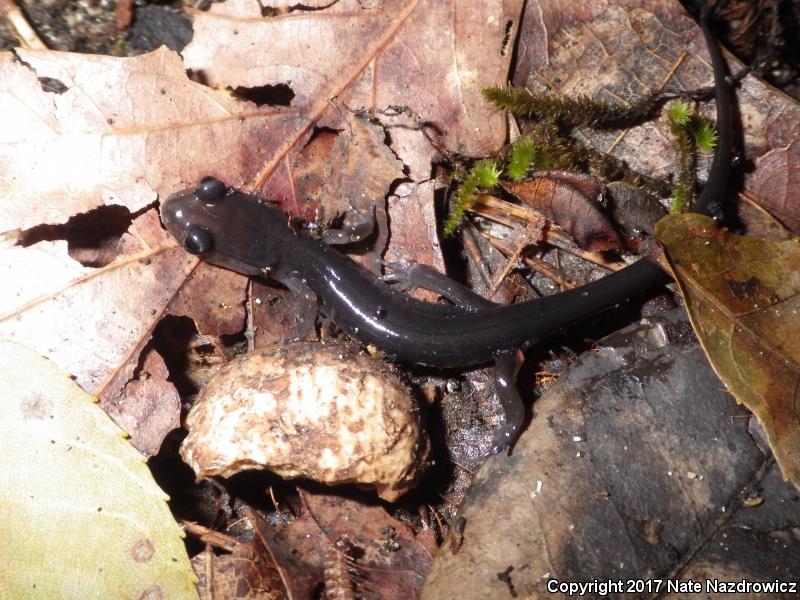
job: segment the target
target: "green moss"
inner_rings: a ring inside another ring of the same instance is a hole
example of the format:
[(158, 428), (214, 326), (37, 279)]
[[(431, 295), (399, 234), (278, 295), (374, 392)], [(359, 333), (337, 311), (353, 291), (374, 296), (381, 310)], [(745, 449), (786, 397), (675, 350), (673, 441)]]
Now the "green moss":
[(501, 173), (495, 161), (490, 159), (482, 159), (475, 163), (460, 183), (452, 197), (452, 209), (443, 226), (443, 233), (446, 238), (453, 235), (460, 225), (466, 212), (470, 207), (473, 198), (479, 188), (492, 188), (497, 185)]
[(586, 125), (596, 128), (614, 128), (644, 121), (652, 116), (661, 102), (654, 93), (640, 98), (628, 105), (618, 105), (595, 99), (583, 95), (569, 97), (552, 94), (536, 94), (519, 87), (502, 88), (498, 87), (488, 87), (483, 90), (483, 95), (490, 103), (519, 117), (534, 119), (551, 119), (563, 125), (571, 127)]
[(671, 104), (667, 112), (668, 123), (678, 155), (676, 176), (673, 182), (671, 212), (679, 213), (691, 208), (696, 198), (695, 184), (696, 150), (693, 132), (693, 124), (696, 120), (696, 114), (693, 107), (684, 101), (677, 101)]
[(497, 185), (501, 172), (498, 168), (494, 160), (488, 159), (483, 159), (476, 162), (472, 168), (469, 177), (475, 178), (478, 186), (485, 188), (495, 187)]
[(522, 137), (512, 147), (507, 165), (505, 170), (510, 179), (517, 181), (523, 179), (534, 162), (537, 153), (537, 149), (532, 139), (528, 137)]
[(667, 110), (667, 117), (670, 123), (680, 126), (684, 126), (688, 125), (693, 116), (694, 111), (691, 105), (684, 100), (677, 100), (670, 104)]
[(715, 127), (708, 121), (701, 119), (697, 119), (695, 123), (693, 123), (692, 131), (695, 143), (698, 148), (704, 151), (711, 151), (715, 148), (717, 141), (717, 132)]

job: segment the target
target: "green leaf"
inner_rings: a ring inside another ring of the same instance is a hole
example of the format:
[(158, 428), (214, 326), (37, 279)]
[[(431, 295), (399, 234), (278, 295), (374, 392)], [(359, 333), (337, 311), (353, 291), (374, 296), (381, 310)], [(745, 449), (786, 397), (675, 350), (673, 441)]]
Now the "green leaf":
[(50, 361), (23, 346), (0, 340), (0, 455), (4, 460), (0, 473), (0, 598), (26, 599), (83, 598), (197, 598), (195, 579), (182, 539), (183, 535), (166, 506), (167, 495), (155, 484), (142, 456), (125, 440), (123, 431), (71, 379)]

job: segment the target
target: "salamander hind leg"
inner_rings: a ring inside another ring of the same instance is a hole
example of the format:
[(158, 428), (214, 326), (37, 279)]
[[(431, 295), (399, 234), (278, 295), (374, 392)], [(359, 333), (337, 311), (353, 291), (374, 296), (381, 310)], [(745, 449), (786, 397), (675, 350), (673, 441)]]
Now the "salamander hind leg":
[(389, 268), (392, 272), (382, 277), (385, 282), (394, 284), (404, 291), (411, 291), (417, 288), (422, 288), (437, 293), (459, 307), (471, 310), (479, 310), (497, 305), (428, 265), (403, 260), (398, 262), (384, 262), (384, 266)]
[[(523, 360), (521, 355), (516, 348), (498, 351), (494, 357), (495, 362), (494, 377), (496, 391), (505, 415), (505, 423), (496, 433), (489, 454), (495, 454), (508, 449), (509, 454), (518, 436), (525, 417), (525, 408), (516, 386), (516, 377)], [(437, 293), (461, 308), (471, 311), (485, 310), (497, 305), (429, 266), (412, 262), (384, 263), (393, 271), (383, 279), (397, 284), (406, 291), (420, 287)]]
[(523, 359), (517, 349), (500, 351), (494, 355), (495, 365), (494, 372), (495, 384), (499, 399), (505, 414), (505, 423), (496, 433), (489, 454), (499, 453), (507, 449), (509, 456), (520, 433), (525, 417), (525, 408), (520, 395), (516, 387), (516, 378)]

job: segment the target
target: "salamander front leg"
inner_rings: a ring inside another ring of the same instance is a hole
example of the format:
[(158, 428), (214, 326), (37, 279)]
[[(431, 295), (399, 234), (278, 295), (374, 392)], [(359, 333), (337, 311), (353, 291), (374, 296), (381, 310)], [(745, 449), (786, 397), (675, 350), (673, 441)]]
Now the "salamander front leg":
[(387, 228), (387, 219), (385, 210), (378, 205), (372, 206), (368, 209), (358, 208), (348, 204), (348, 209), (345, 213), (340, 227), (332, 227), (324, 230), (321, 237), (322, 241), (329, 245), (341, 245), (355, 244), (373, 236), (370, 242), (371, 249), (363, 255), (361, 262), (363, 266), (376, 275), (381, 276), (381, 255), (388, 239)]
[(289, 289), (300, 304), (297, 314), (302, 316), (295, 317), (295, 335), (288, 339), (280, 340), (283, 342), (293, 342), (307, 340), (315, 338), (315, 318), (308, 316), (313, 315), (317, 312), (318, 299), (316, 294), (299, 274), (292, 272), (292, 273), (276, 275), (273, 273), (272, 278), (278, 281)]
[(514, 349), (497, 353), (494, 358), (495, 362), (494, 373), (496, 390), (505, 414), (505, 423), (496, 433), (491, 449), (490, 454), (498, 453), (507, 449), (510, 455), (524, 421), (525, 415), (525, 408), (516, 386), (516, 378), (523, 360), (518, 350)]
[(328, 228), (322, 234), (322, 241), (330, 245), (344, 245), (359, 242), (370, 236), (376, 228), (375, 216), (373, 211), (358, 210), (350, 206), (339, 228)]

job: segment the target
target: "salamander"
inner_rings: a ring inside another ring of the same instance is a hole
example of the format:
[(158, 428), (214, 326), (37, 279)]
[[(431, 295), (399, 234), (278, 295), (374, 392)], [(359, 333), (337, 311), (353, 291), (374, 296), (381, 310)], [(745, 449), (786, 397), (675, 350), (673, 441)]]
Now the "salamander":
[[(524, 409), (513, 384), (516, 370), (513, 354), (561, 328), (620, 303), (660, 280), (664, 274), (655, 262), (645, 258), (617, 272), (582, 287), (532, 301), (508, 305), (494, 305), (448, 279), (456, 303), (452, 305), (429, 303), (410, 297), (326, 243), (292, 227), (286, 214), (258, 197), (238, 191), (209, 176), (193, 188), (174, 194), (164, 202), (160, 213), (165, 227), (188, 251), (212, 263), (248, 275), (274, 280), (299, 293), (318, 297), (323, 313), (348, 335), (381, 349), (391, 360), (440, 367), (467, 367), (495, 361), (498, 390), (506, 415), (506, 423), (497, 436), (493, 449), (497, 452), (513, 442), (524, 418)], [(730, 110), (722, 58), (703, 24), (713, 63), (720, 123), (727, 119), (727, 133), (722, 130), (704, 197), (705, 206), (721, 202), (728, 166)]]
[(508, 419), (498, 436), (493, 450), (499, 451), (514, 439), (524, 417), (524, 410), (512, 383), (515, 373), (512, 356), (516, 349), (526, 347), (562, 327), (617, 304), (643, 290), (663, 274), (655, 263), (645, 259), (590, 284), (536, 300), (509, 305), (496, 305), (477, 297), (451, 305), (431, 303), (412, 298), (331, 246), (291, 227), (287, 215), (260, 198), (231, 189), (218, 179), (206, 178), (196, 187), (171, 196), (162, 206), (161, 218), (168, 231), (189, 251), (212, 263), (248, 275), (269, 278), (299, 293), (318, 297), (323, 313), (348, 335), (381, 349), (391, 360), (440, 367), (466, 367), (494, 361), (501, 368), (496, 374), (498, 389)]
[(715, 98), (717, 115), (716, 124), (718, 138), (712, 163), (706, 183), (694, 207), (697, 212), (708, 214), (718, 220), (724, 219), (723, 202), (729, 182), (730, 162), (733, 143), (732, 111), (732, 102), (726, 75), (726, 65), (719, 48), (708, 26), (708, 14), (704, 14), (701, 18), (700, 23), (706, 45), (710, 56), (714, 77)]

